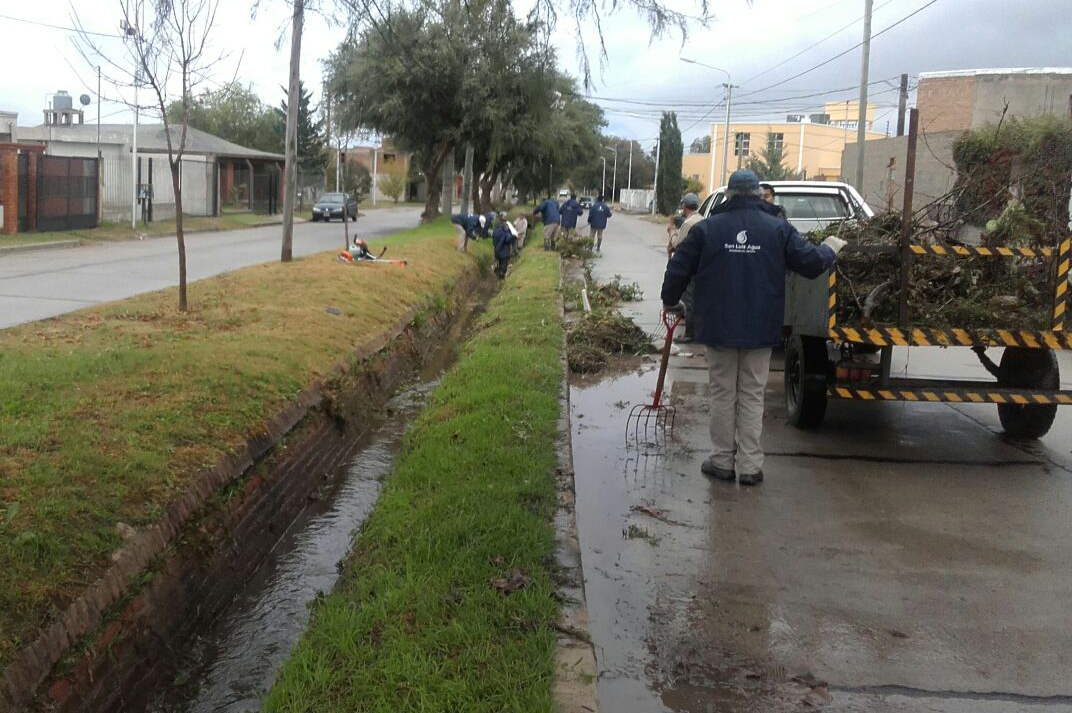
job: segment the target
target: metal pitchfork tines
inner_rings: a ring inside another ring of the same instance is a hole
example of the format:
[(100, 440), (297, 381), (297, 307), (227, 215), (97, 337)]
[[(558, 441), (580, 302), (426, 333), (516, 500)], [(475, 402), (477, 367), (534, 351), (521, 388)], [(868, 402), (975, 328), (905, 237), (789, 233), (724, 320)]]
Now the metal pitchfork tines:
[[(667, 424), (672, 435), (676, 414), (676, 407), (664, 405), (662, 401), (665, 378), (675, 329), (683, 322), (683, 316), (663, 310), (661, 317), (666, 333), (662, 351), (657, 383), (652, 403), (635, 405), (631, 410), (626, 425), (626, 442), (639, 444), (650, 440), (665, 442), (667, 435)], [(643, 422), (643, 442), (641, 438), (641, 426)]]

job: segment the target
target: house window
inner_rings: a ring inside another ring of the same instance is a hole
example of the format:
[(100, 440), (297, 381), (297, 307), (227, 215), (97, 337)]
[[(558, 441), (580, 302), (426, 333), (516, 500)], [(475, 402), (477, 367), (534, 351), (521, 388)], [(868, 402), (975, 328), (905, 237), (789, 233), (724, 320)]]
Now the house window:
[(391, 153), (383, 153), (383, 162), (386, 164), (394, 162), (395, 158), (395, 154)]
[(782, 151), (784, 147), (784, 133), (768, 133), (768, 146), (775, 151)]
[(749, 154), (750, 138), (750, 133), (737, 132), (735, 133), (734, 150), (734, 156), (746, 156)]

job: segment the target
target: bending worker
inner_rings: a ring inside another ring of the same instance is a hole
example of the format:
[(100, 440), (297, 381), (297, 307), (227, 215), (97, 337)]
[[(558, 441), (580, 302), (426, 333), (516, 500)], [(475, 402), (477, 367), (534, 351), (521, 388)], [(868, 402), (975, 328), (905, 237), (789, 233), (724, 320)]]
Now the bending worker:
[(775, 207), (762, 199), (758, 177), (750, 170), (738, 170), (729, 177), (726, 201), (714, 208), (707, 219), (695, 225), (677, 246), (665, 272), (661, 295), (665, 310), (682, 313), (681, 297), (690, 282), (695, 281), (695, 339), (706, 346), (710, 382), (712, 455), (703, 462), (701, 472), (727, 482), (738, 478), (741, 485), (755, 485), (763, 481), (762, 420), (772, 347), (781, 343), (784, 313), (785, 274), (787, 269), (813, 279), (834, 265), (837, 253), (846, 242), (831, 236), (820, 247), (810, 244), (787, 222), (775, 217)]
[(461, 213), (451, 217), (451, 222), (454, 226), (456, 231), (458, 242), (458, 251), (467, 252), (467, 243), (471, 240), (476, 240), (478, 232), (486, 234), (486, 229), (487, 221), (486, 216)]

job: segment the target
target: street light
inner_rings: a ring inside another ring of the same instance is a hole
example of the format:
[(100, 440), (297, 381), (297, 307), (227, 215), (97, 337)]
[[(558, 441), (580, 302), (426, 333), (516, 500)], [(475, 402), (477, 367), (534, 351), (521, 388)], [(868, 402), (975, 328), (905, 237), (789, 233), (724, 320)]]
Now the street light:
[[(720, 184), (725, 184), (727, 174), (729, 142), (730, 120), (732, 101), (732, 90), (739, 87), (733, 85), (730, 73), (725, 69), (679, 56), (681, 61), (715, 70), (724, 73), (727, 77), (727, 82), (722, 85), (726, 90), (726, 116), (725, 121), (721, 178)], [(714, 171), (714, 148), (712, 144), (711, 153), (710, 173), (713, 184)], [(710, 191), (714, 192), (715, 186), (711, 186)]]
[(602, 174), (601, 191), (601, 195), (605, 195), (605, 186), (606, 160), (605, 156), (601, 156), (602, 166)]
[[(618, 154), (617, 147), (603, 146), (604, 150), (609, 150), (614, 152), (614, 159), (612, 179), (612, 193), (611, 202), (614, 202), (616, 190), (616, 177), (617, 155)], [(604, 185), (605, 183), (605, 156), (604, 158)]]

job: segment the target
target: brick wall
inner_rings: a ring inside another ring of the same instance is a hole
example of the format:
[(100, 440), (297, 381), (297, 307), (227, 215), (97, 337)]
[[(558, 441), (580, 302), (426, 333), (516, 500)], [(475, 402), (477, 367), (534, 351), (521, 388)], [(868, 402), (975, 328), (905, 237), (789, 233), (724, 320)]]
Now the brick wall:
[(4, 205), (4, 213), (3, 222), (0, 226), (0, 234), (12, 235), (17, 232), (18, 181), (17, 162), (17, 150), (0, 148), (0, 205)]
[(917, 91), (917, 106), (919, 110), (921, 131), (934, 133), (953, 130), (965, 130), (971, 127), (976, 95), (976, 76), (960, 76), (956, 77), (921, 78)]

